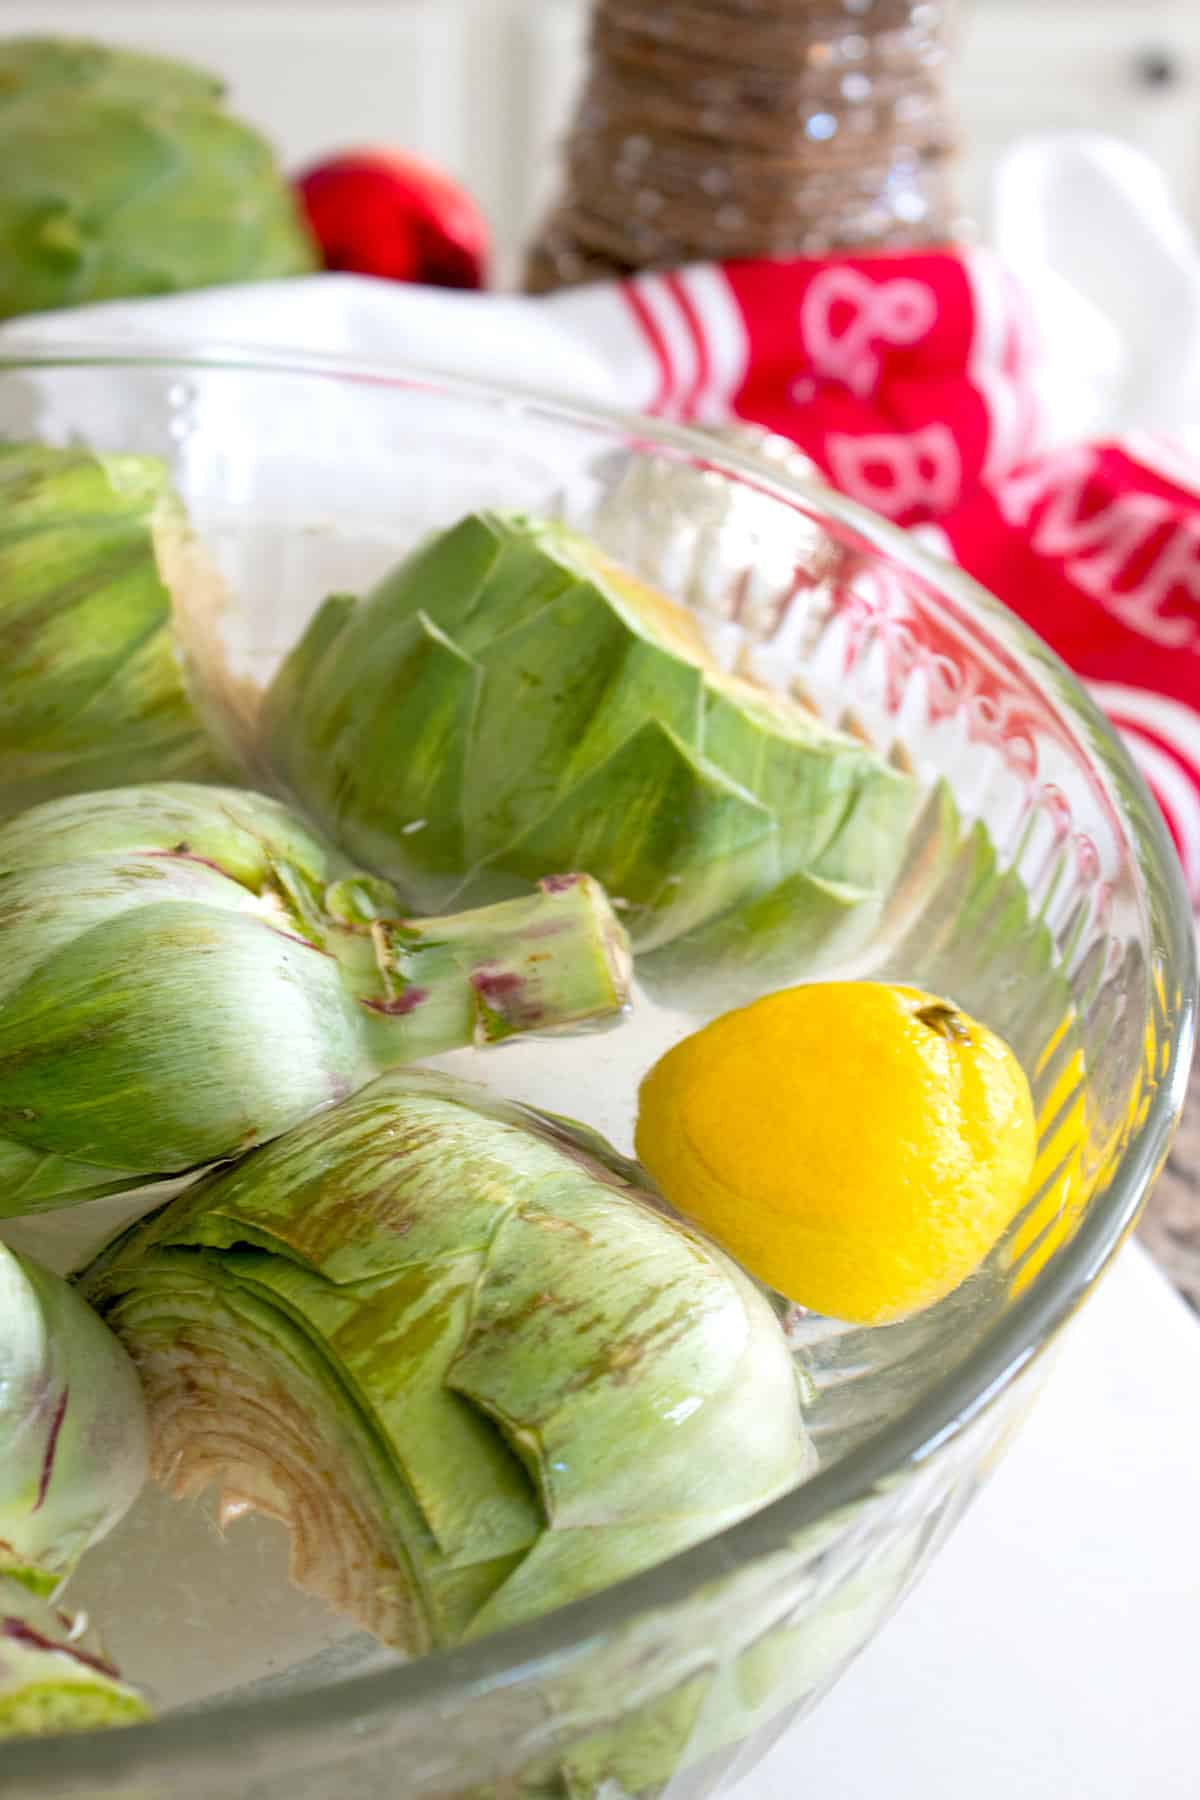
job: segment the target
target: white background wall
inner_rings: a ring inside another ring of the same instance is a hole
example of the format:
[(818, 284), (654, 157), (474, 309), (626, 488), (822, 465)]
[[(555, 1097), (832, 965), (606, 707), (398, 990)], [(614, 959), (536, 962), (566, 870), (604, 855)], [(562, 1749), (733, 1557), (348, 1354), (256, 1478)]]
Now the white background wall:
[[(553, 149), (579, 76), (587, 0), (115, 0), (0, 0), (0, 32), (47, 31), (97, 35), (200, 60), (226, 76), (240, 109), (270, 132), (290, 166), (348, 144), (393, 143), (427, 154), (469, 183), (493, 219), (510, 267), (552, 185)], [(1148, 146), (1168, 170), (1180, 202), (1200, 226), (1200, 0), (962, 0), (963, 46), (958, 82), (970, 192), (983, 211), (987, 171), (999, 147), (1023, 130), (1048, 126), (1101, 126)]]

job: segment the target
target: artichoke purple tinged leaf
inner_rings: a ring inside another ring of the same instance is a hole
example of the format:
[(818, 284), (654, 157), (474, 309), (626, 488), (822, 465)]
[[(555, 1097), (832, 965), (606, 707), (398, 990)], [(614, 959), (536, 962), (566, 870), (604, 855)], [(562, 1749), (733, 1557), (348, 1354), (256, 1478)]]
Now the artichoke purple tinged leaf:
[(0, 1572), (0, 1741), (132, 1725), (150, 1717), (143, 1696), (126, 1684), (101, 1651), (78, 1632), (72, 1619), (16, 1581)]

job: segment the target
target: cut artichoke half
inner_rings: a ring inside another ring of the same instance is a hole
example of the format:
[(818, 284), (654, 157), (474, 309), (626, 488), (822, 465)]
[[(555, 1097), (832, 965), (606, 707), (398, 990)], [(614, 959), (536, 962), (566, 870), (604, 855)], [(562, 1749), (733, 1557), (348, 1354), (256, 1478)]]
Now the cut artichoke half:
[(673, 979), (710, 966), (715, 952), (705, 933), (741, 940), (749, 965), (766, 909), (776, 961), (793, 920), (797, 944), (792, 966), (811, 951), (825, 920), (885, 895), (899, 867), (916, 800), (913, 780), (857, 738), (829, 727), (799, 703), (719, 668), (692, 616), (563, 525), (481, 512), (427, 541), (362, 600), (331, 597), (279, 670), (263, 701), (262, 751), (281, 782), (351, 855), (391, 878), (417, 909), (501, 899), (560, 865), (588, 869), (618, 903), (648, 980), (665, 946)]
[(228, 780), (237, 773), (236, 745), (248, 735), (249, 694), (228, 676), (218, 644), (224, 592), (170, 485), (167, 466), (157, 458), (27, 444), (3, 444), (0, 455), (0, 818), (59, 795), (150, 779)]
[(150, 1717), (146, 1702), (76, 1627), (76, 1622), (12, 1578), (0, 1573), (0, 1740), (133, 1725)]
[(619, 1016), (628, 999), (631, 965), (625, 937), (601, 889), (588, 877), (558, 876), (519, 899), (443, 918), (406, 921), (388, 883), (354, 875), (286, 808), (260, 795), (214, 787), (160, 783), (49, 802), (0, 825), (0, 1217), (15, 1216), (188, 1173), (247, 1150), (350, 1094), (384, 1069), (457, 1048), (496, 1044), (521, 1033), (578, 1027)]
[(53, 1593), (71, 1572), (86, 1548), (104, 1536), (124, 1516), (143, 1486), (148, 1469), (145, 1411), (137, 1375), (119, 1342), (68, 1282), (0, 1245), (0, 1584), (7, 1575), (43, 1596)]
[(755, 1510), (803, 1479), (814, 1467), (791, 1358), (771, 1302), (720, 1250), (660, 1208), (629, 1166), (595, 1136), (426, 1070), (388, 1074), (339, 1107), (199, 1184), (118, 1239), (82, 1278), (83, 1290), (124, 1342), (141, 1374), (151, 1414), (153, 1474), (177, 1496), (218, 1484), (229, 1516), (249, 1507), (283, 1520), (292, 1533), (294, 1579), (390, 1643), (413, 1655), (523, 1621), (648, 1567)]

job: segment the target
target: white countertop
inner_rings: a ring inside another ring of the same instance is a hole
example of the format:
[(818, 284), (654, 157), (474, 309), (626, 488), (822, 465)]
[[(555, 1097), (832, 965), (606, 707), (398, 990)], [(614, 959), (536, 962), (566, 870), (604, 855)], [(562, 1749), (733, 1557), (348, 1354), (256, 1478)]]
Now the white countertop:
[(926, 1577), (832, 1693), (735, 1791), (741, 1800), (1123, 1800), (1195, 1800), (1200, 1793), (1200, 1695), (1196, 1677), (1200, 1618), (1200, 1324), (1140, 1250), (1131, 1246), (1069, 1331), (1057, 1366), (1024, 1431)]

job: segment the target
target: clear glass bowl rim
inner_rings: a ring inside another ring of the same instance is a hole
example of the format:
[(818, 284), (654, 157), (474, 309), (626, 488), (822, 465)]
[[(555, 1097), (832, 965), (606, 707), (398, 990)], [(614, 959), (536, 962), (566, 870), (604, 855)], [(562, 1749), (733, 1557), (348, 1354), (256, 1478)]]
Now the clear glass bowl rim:
[(539, 1666), (571, 1654), (641, 1615), (668, 1608), (746, 1564), (786, 1550), (801, 1533), (892, 1480), (962, 1430), (1030, 1364), (1092, 1289), (1131, 1230), (1163, 1158), (1186, 1092), (1197, 1023), (1196, 930), (1177, 857), (1157, 806), (1118, 736), (1066, 665), (1021, 621), (981, 586), (893, 525), (813, 478), (789, 472), (719, 439), (644, 416), (561, 398), (534, 385), (490, 383), (385, 357), (279, 350), (221, 340), (19, 339), (19, 325), (0, 350), (0, 372), (67, 370), (243, 373), (355, 381), (444, 393), (455, 400), (579, 429), (594, 428), (698, 460), (774, 499), (828, 514), (981, 621), (987, 634), (1070, 724), (1073, 737), (1086, 745), (1133, 849), (1168, 996), (1169, 1049), (1164, 1072), (1107, 1186), (1094, 1195), (1076, 1235), (1052, 1257), (957, 1369), (933, 1383), (911, 1407), (851, 1453), (760, 1512), (656, 1567), (539, 1619), (454, 1650), (303, 1693), (230, 1700), (127, 1729), (5, 1744), (2, 1781), (64, 1788), (70, 1781), (114, 1782), (210, 1759), (225, 1744), (246, 1771), (248, 1754), (269, 1764), (273, 1745), (296, 1757), (348, 1728), (404, 1710), (431, 1711), (456, 1696), (537, 1677)]

